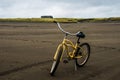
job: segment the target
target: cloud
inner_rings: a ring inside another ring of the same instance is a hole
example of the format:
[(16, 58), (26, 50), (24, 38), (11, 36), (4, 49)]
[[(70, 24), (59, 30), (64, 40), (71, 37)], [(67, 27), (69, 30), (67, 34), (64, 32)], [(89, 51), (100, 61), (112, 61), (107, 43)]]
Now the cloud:
[(119, 10), (120, 4), (120, 0), (110, 0), (112, 1), (106, 0), (33, 0), (35, 1), (31, 0), (2, 0), (0, 6), (0, 17), (31, 17), (39, 17), (43, 15), (54, 15), (56, 17), (80, 17), (84, 18), (101, 17), (112, 17), (116, 16), (114, 17), (120, 16), (120, 12)]

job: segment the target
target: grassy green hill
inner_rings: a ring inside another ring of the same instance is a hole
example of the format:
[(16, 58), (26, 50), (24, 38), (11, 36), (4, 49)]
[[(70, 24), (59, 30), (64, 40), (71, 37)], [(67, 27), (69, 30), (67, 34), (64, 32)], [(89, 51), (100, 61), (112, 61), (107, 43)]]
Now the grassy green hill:
[[(66, 23), (71, 22), (82, 22), (80, 23), (87, 22), (91, 22), (89, 23), (93, 22), (91, 23), (98, 22), (103, 22), (101, 23), (108, 22), (120, 22), (120, 17), (112, 17), (108, 18), (89, 18), (85, 19), (79, 18), (55, 18), (55, 20), (59, 21), (57, 22), (62, 22)], [(53, 22), (54, 20), (50, 18), (0, 18), (0, 22)]]

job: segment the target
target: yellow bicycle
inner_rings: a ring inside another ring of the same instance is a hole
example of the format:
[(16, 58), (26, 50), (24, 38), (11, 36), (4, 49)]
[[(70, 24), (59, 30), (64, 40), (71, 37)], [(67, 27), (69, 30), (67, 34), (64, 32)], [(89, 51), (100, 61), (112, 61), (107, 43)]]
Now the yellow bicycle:
[[(62, 42), (59, 44), (53, 59), (53, 63), (50, 71), (50, 75), (53, 76), (60, 62), (61, 61), (62, 61), (63, 57), (63, 53), (66, 53), (67, 54), (66, 58), (67, 56), (66, 60), (65, 60), (62, 62), (66, 63), (71, 60), (74, 60), (75, 62), (75, 70), (77, 70), (77, 67), (81, 67), (85, 65), (89, 58), (90, 54), (90, 45), (87, 43), (82, 43), (81, 45), (80, 40), (81, 38), (85, 38), (85, 34), (82, 32), (78, 32), (74, 34), (73, 34), (62, 29), (60, 23), (55, 21), (55, 22), (61, 31), (65, 33), (65, 36)], [(68, 34), (69, 35), (76, 36), (78, 38), (75, 44), (73, 44), (73, 42), (67, 39)], [(70, 51), (70, 48), (72, 48), (72, 51)]]

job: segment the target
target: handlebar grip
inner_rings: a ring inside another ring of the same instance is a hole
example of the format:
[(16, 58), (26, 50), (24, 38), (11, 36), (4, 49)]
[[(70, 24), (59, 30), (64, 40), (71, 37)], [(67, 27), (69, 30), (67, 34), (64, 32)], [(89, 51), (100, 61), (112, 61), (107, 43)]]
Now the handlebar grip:
[(55, 23), (57, 23), (57, 21), (52, 21)]

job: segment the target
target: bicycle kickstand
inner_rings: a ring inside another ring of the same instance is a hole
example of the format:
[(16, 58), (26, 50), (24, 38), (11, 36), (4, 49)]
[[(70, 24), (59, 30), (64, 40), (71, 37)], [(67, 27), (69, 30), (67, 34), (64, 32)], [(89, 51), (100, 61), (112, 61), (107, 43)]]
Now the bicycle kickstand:
[(75, 61), (74, 63), (75, 67), (75, 71), (77, 71), (77, 66)]

